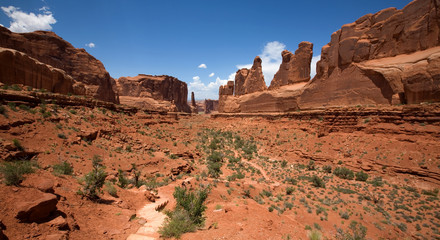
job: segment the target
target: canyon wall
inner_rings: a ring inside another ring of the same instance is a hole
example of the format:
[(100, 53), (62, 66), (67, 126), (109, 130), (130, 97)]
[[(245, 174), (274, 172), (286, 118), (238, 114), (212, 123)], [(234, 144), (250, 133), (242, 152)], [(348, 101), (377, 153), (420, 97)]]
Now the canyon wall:
[[(78, 49), (52, 32), (39, 31), (28, 33), (14, 33), (5, 28), (0, 26), (0, 47), (14, 49), (27, 55), (32, 58), (36, 59), (40, 62), (62, 70), (76, 81), (83, 84), (73, 87), (73, 93), (79, 95), (86, 95), (100, 100), (117, 103), (117, 97), (112, 88), (114, 81), (106, 70), (101, 62), (88, 53), (83, 49)], [(3, 82), (12, 80), (3, 80), (8, 76), (1, 76)], [(32, 87), (40, 87), (37, 85), (32, 85)], [(51, 86), (48, 90), (52, 89), (56, 89)]]

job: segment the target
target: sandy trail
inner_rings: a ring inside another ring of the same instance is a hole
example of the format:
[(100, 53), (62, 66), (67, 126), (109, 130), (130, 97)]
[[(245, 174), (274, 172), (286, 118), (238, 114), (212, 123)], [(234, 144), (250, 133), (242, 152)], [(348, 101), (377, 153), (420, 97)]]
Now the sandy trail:
[(162, 225), (166, 217), (166, 215), (161, 212), (157, 211), (156, 212), (156, 208), (169, 201), (169, 199), (159, 193), (159, 198), (156, 202), (147, 204), (142, 208), (136, 212), (137, 217), (144, 218), (147, 222), (141, 227), (138, 230), (135, 234), (131, 234), (126, 240), (150, 240), (159, 239), (161, 235), (157, 232)]

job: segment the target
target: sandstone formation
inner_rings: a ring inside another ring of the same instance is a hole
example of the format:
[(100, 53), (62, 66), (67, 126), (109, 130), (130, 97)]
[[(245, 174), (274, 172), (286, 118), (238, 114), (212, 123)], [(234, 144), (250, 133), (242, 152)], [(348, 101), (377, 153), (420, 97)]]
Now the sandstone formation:
[(16, 218), (24, 222), (33, 222), (41, 220), (47, 217), (51, 212), (55, 210), (58, 202), (56, 195), (49, 193), (43, 193), (35, 197), (35, 199), (25, 199), (29, 202), (20, 203), (18, 207), (18, 211), (16, 215)]
[(275, 75), (270, 85), (269, 90), (276, 89), (282, 86), (303, 82), (308, 82), (310, 79), (310, 66), (313, 55), (313, 44), (309, 42), (301, 42), (298, 46), (298, 48), (293, 55), (289, 50), (285, 50), (281, 53), (282, 57), (282, 62), (278, 71)]
[(165, 111), (173, 111), (192, 112), (187, 102), (187, 84), (174, 77), (164, 75), (158, 76), (140, 74), (135, 77), (122, 77), (116, 80), (116, 84), (119, 95), (120, 103), (141, 108), (154, 109)]
[(204, 110), (205, 114), (208, 114), (214, 111), (218, 111), (219, 101), (217, 100), (205, 99), (204, 102)]
[(262, 71), (262, 65), (261, 67), (262, 60), (258, 55), (254, 60), (253, 65), (251, 69), (241, 69), (237, 71), (235, 81), (235, 96), (238, 96), (266, 90), (267, 89), (266, 85)]
[[(0, 47), (14, 49), (27, 55), (32, 58), (37, 59), (38, 61), (64, 71), (74, 79), (85, 85), (74, 85), (73, 93), (79, 95), (86, 95), (101, 100), (116, 103), (118, 103), (116, 95), (112, 88), (113, 81), (101, 62), (89, 54), (83, 49), (78, 49), (52, 32), (43, 31), (39, 31), (28, 33), (12, 33), (7, 29), (0, 26)], [(48, 90), (53, 89), (58, 89), (51, 86)], [(39, 85), (32, 85), (32, 87), (39, 87)], [(1, 76), (3, 82), (3, 78), (8, 76)]]
[(194, 92), (191, 92), (191, 112), (194, 113), (198, 113), (197, 104), (196, 104)]
[[(332, 34), (330, 43), (322, 48), (321, 59), (317, 64), (317, 75), (305, 89), (301, 97), (300, 105), (305, 108), (323, 106), (367, 104), (381, 104), (418, 103), (426, 101), (440, 101), (439, 93), (440, 83), (436, 50), (428, 50), (439, 45), (440, 19), (440, 13), (438, 9), (439, 0), (415, 0), (401, 10), (389, 8), (374, 14), (365, 15), (353, 23), (344, 25), (341, 29)], [(420, 54), (415, 54), (420, 51), (424, 52)]]
[(223, 85), (219, 87), (219, 112), (227, 112), (229, 111), (225, 108), (229, 107), (230, 103), (227, 104), (226, 101), (229, 97), (233, 97), (234, 91), (234, 81), (228, 81), (226, 85)]
[[(321, 59), (317, 64), (317, 74), (311, 82), (306, 75), (311, 55), (311, 44), (301, 43), (294, 55), (287, 51), (282, 52), (283, 61), (268, 90), (247, 95), (245, 84), (249, 74), (239, 71), (236, 76), (235, 88), (235, 97), (224, 94), (219, 97), (220, 103), (219, 111), (235, 113), (242, 112), (279, 112), (336, 106), (373, 105), (415, 104), (423, 102), (435, 102), (440, 101), (440, 38), (440, 12), (438, 8), (439, 0), (415, 0), (401, 10), (389, 8), (374, 14), (365, 15), (353, 23), (344, 25), (341, 29), (332, 34), (330, 43), (322, 48)], [(306, 59), (298, 65), (297, 59)], [(299, 70), (291, 66), (301, 66)]]
[(0, 47), (0, 80), (6, 84), (22, 84), (27, 86), (31, 86), (35, 88), (42, 88), (52, 92), (55, 92), (64, 94), (73, 93), (75, 81), (70, 75), (66, 74), (63, 70), (55, 68), (49, 65), (42, 63), (35, 59), (21, 52), (11, 49)]

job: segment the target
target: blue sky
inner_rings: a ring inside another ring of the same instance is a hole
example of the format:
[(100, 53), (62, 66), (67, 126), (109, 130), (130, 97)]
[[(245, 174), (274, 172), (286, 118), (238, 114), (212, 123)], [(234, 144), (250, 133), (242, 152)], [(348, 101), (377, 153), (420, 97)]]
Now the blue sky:
[(275, 0), (269, 1), (251, 0), (133, 0), (127, 1), (105, 0), (60, 0), (0, 0), (0, 24), (15, 31), (51, 30), (78, 48), (84, 48), (102, 62), (112, 77), (135, 76), (140, 73), (156, 75), (170, 75), (188, 83), (189, 92), (194, 91), (197, 99), (218, 99), (218, 86), (233, 78), (233, 74), (241, 67), (249, 67), (255, 56), (260, 55), (263, 59), (263, 70), (268, 85), (281, 62), (281, 50), (286, 49), (294, 52), (301, 41), (311, 41), (314, 45), (314, 60), (318, 60), (322, 47), (329, 42), (331, 34), (344, 24), (353, 22), (361, 16), (389, 7), (403, 8), (410, 0), (363, 0), (309, 1)]

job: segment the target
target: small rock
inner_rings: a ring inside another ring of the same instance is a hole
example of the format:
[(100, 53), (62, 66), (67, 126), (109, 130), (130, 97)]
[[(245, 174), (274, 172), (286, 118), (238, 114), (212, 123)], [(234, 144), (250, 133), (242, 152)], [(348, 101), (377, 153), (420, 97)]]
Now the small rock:
[(41, 191), (47, 193), (54, 193), (54, 189), (53, 188), (54, 184), (52, 180), (48, 179), (41, 179), (41, 180), (35, 183), (34, 186)]
[(141, 219), (137, 222), (141, 225), (143, 225), (147, 223), (148, 222), (144, 219)]
[(55, 227), (59, 229), (60, 230), (68, 230), (69, 228), (68, 224), (66, 220), (66, 219), (61, 216), (58, 216), (58, 217), (54, 219), (47, 223), (52, 227)]

